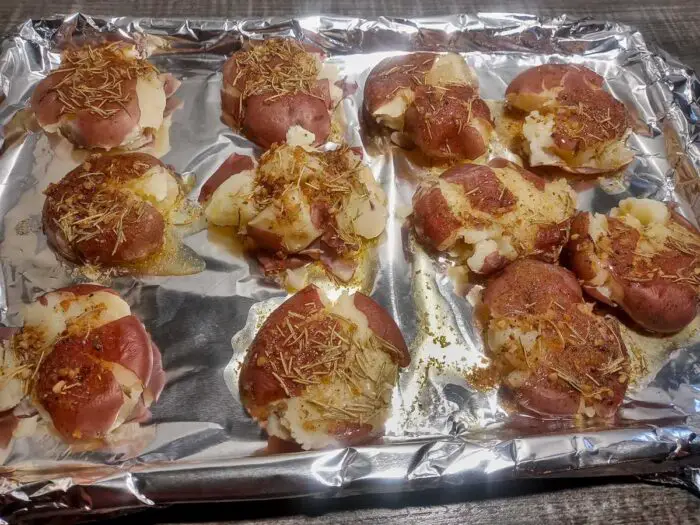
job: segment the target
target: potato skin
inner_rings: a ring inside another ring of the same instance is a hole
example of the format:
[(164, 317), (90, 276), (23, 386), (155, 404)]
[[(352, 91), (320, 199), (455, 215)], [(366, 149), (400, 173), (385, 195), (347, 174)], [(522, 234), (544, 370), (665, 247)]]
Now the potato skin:
[[(140, 109), (136, 92), (136, 79), (124, 81), (122, 88), (127, 98), (123, 106), (113, 103), (106, 103), (103, 109), (117, 111), (112, 116), (105, 118), (99, 117), (87, 110), (80, 110), (75, 113), (74, 118), (61, 124), (60, 129), (62, 134), (71, 142), (79, 147), (90, 149), (103, 149), (107, 150), (120, 146), (138, 123), (140, 118)], [(41, 125), (47, 125), (56, 124), (62, 116), (61, 110), (64, 106), (54, 89), (68, 75), (59, 71), (47, 77), (39, 83), (32, 95), (30, 104)]]
[[(259, 358), (268, 350), (273, 350), (283, 340), (275, 327), (281, 326), (289, 311), (305, 316), (318, 309), (324, 307), (317, 287), (311, 285), (298, 292), (272, 312), (261, 327), (248, 351), (240, 373), (239, 384), (241, 400), (245, 409), (255, 418), (261, 420), (267, 420), (267, 404), (288, 397), (284, 390), (268, 369), (258, 365)], [(298, 395), (302, 390), (301, 385), (292, 385), (289, 390), (290, 395)]]
[(314, 146), (325, 143), (331, 131), (331, 121), (327, 101), (317, 96), (301, 93), (296, 93), (278, 97), (274, 99), (267, 95), (255, 95), (247, 98), (245, 114), (241, 126), (244, 134), (261, 147), (268, 148), (275, 143), (285, 142), (288, 128), (297, 125), (315, 134)]
[(456, 233), (461, 226), (459, 219), (452, 213), (446, 200), (439, 188), (434, 187), (430, 188), (419, 188), (413, 199), (413, 225), (419, 242), (436, 250), (441, 251), (447, 249), (453, 244), (456, 237)]
[(490, 280), (484, 292), (483, 301), (490, 311), (492, 315), (500, 317), (508, 316), (524, 311), (541, 314), (549, 309), (553, 298), (563, 305), (583, 302), (583, 296), (581, 288), (574, 274), (565, 268), (531, 259), (523, 259), (506, 268), (504, 272)]
[[(635, 254), (640, 238), (639, 232), (616, 218), (607, 217), (608, 231), (606, 236), (611, 245), (610, 254), (602, 264), (604, 270), (609, 272), (609, 280), (605, 284), (609, 291), (608, 295), (603, 294), (591, 282), (596, 276), (596, 261), (600, 261), (603, 254), (599, 252), (589, 233), (591, 215), (587, 212), (580, 212), (573, 221), (572, 236), (567, 247), (569, 264), (583, 283), (584, 290), (596, 299), (613, 306), (619, 306), (641, 327), (652, 332), (665, 333), (676, 333), (692, 322), (697, 313), (698, 300), (697, 291), (692, 284), (660, 275), (656, 269), (670, 276), (696, 267), (693, 257), (671, 248), (655, 254), (648, 269), (654, 272), (652, 278), (636, 279), (641, 258)], [(690, 223), (672, 211), (671, 220), (687, 229), (690, 236), (700, 239), (700, 235)]]
[(574, 87), (583, 84), (598, 88), (602, 88), (604, 81), (602, 77), (589, 69), (568, 64), (545, 64), (528, 69), (518, 75), (508, 86), (506, 90), (506, 99), (510, 105), (524, 111), (533, 111), (538, 109), (549, 101), (551, 96), (545, 92), (561, 87), (569, 76), (569, 87)]
[[(414, 101), (405, 114), (404, 130), (420, 150), (429, 157), (448, 160), (456, 160), (460, 159), (473, 160), (487, 154), (490, 134), (493, 130), (493, 124), (489, 108), (473, 87), (465, 85), (456, 85), (441, 89), (423, 85), (416, 88)], [(489, 131), (485, 134), (472, 125), (475, 120), (479, 120), (482, 127)]]
[(396, 57), (390, 57), (383, 60), (372, 69), (365, 83), (363, 105), (366, 111), (371, 115), (383, 105), (391, 100), (397, 88), (408, 88), (412, 89), (417, 85), (416, 78), (421, 78), (430, 70), (439, 55), (433, 53), (419, 52)]
[(87, 183), (84, 177), (87, 173), (102, 173), (96, 180), (111, 192), (114, 202), (118, 204), (124, 200), (119, 193), (120, 186), (141, 176), (155, 166), (167, 167), (155, 157), (142, 153), (128, 153), (126, 154), (91, 157), (84, 163), (70, 172), (56, 184), (51, 184), (45, 192), (46, 198), (42, 213), (42, 225), (49, 244), (53, 250), (70, 262), (113, 265), (138, 261), (158, 251), (163, 243), (165, 228), (165, 221), (159, 210), (149, 202), (143, 201), (140, 207), (130, 207), (122, 217), (120, 228), (123, 234), (118, 243), (118, 235), (114, 228), (104, 228), (102, 233), (83, 240), (69, 241), (59, 225), (65, 211), (60, 208), (62, 202), (69, 199), (77, 199), (78, 205), (87, 205), (94, 197), (99, 190), (94, 182)]
[[(484, 293), (484, 302), (490, 317), (489, 330), (499, 330), (502, 324), (521, 326), (521, 333), (535, 333), (538, 341), (526, 350), (523, 340), (513, 346), (501, 348), (491, 348), (498, 370), (505, 374), (501, 389), (525, 410), (544, 415), (569, 417), (581, 414), (582, 394), (600, 391), (600, 398), (588, 397), (584, 405), (599, 417), (608, 418), (613, 416), (623, 399), (629, 376), (629, 361), (616, 321), (605, 319), (592, 313), (585, 305), (581, 289), (574, 275), (566, 269), (536, 260), (524, 259), (511, 264), (499, 275), (490, 280)], [(514, 371), (527, 376), (518, 385), (509, 380)], [(611, 363), (616, 363), (616, 368), (612, 370)]]
[(410, 365), (410, 355), (407, 346), (398, 326), (395, 322), (381, 306), (369, 297), (357, 291), (354, 296), (354, 306), (365, 315), (368, 321), (370, 330), (379, 337), (392, 344), (399, 352), (395, 359), (401, 368)]
[[(425, 82), (426, 76), (441, 55), (431, 53), (420, 52), (382, 60), (370, 73), (365, 84), (363, 114), (371, 128), (382, 126), (375, 121), (375, 112), (398, 96), (405, 99), (407, 106), (402, 119), (403, 127), (400, 131), (427, 157), (448, 161), (477, 159), (487, 152), (491, 134), (494, 128), (489, 109), (485, 102), (479, 97), (477, 88), (467, 84), (432, 85)], [(397, 122), (392, 128), (400, 127)]]
[[(46, 358), (38, 372), (35, 390), (38, 400), (51, 417), (54, 427), (67, 441), (98, 438), (106, 434), (114, 422), (123, 403), (121, 388), (113, 374), (88, 353), (83, 353), (77, 346), (79, 342), (73, 338), (58, 344)], [(62, 381), (71, 384), (69, 378), (60, 373), (65, 370), (77, 371), (76, 379), (80, 382), (80, 387), (61, 392), (53, 392), (55, 385)]]

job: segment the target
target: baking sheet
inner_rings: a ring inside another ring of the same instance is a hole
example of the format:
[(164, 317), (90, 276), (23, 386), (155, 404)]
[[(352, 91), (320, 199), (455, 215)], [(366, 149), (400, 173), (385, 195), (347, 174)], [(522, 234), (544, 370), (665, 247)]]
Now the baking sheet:
[[(236, 375), (246, 349), (263, 318), (288, 295), (260, 275), (255, 263), (219, 236), (203, 230), (187, 239), (187, 244), (205, 258), (207, 269), (189, 277), (119, 278), (112, 282), (143, 320), (163, 354), (168, 383), (148, 425), (127, 427), (101, 450), (73, 450), (45, 431), (19, 438), (0, 454), (0, 519), (105, 512), (181, 502), (269, 498), (319, 493), (337, 495), (380, 490), (404, 490), (525, 477), (643, 473), (677, 468), (700, 458), (700, 382), (698, 322), (668, 341), (624, 331), (637, 373), (614, 426), (585, 428), (563, 421), (541, 421), (522, 415), (507, 415), (495, 391), (477, 391), (467, 379), (470, 368), (484, 365), (481, 339), (471, 321), (472, 308), (447, 261), (427, 257), (405, 227), (405, 216), (421, 171), (403, 151), (389, 147), (369, 147), (358, 120), (363, 84), (372, 66), (384, 57), (411, 50), (461, 51), (478, 74), (484, 99), (502, 99), (507, 84), (522, 69), (551, 61), (584, 64), (604, 76), (610, 90), (632, 113), (635, 132), (628, 143), (638, 156), (623, 176), (580, 188), (579, 208), (605, 212), (623, 198), (634, 196), (679, 202), (682, 212), (696, 224), (700, 215), (700, 129), (698, 125), (700, 84), (694, 72), (659, 51), (649, 49), (640, 34), (616, 23), (540, 19), (520, 14), (459, 15), (417, 20), (391, 19), (366, 20), (320, 16), (289, 20), (227, 20), (99, 19), (77, 14), (27, 22), (2, 44), (0, 57), (1, 123), (8, 126), (27, 102), (34, 85), (58, 64), (60, 46), (106, 31), (145, 41), (153, 51), (152, 62), (184, 82), (177, 93), (185, 106), (174, 114), (170, 134), (171, 148), (162, 160), (197, 180), (192, 196), (230, 153), (261, 153), (252, 144), (220, 123), (219, 93), (223, 61), (247, 39), (276, 35), (305, 38), (323, 46), (348, 82), (356, 82), (360, 89), (342, 102), (345, 142), (364, 148), (365, 159), (388, 195), (391, 214), (378, 248), (376, 270), (364, 289), (395, 317), (412, 351), (412, 365), (401, 374), (383, 443), (372, 446), (282, 455), (265, 455), (265, 437), (240, 406)], [(7, 326), (20, 326), (19, 305), (50, 289), (70, 284), (75, 275), (58, 265), (39, 229), (43, 189), (80, 162), (66, 144), (36, 132), (15, 141), (5, 133), (0, 168), (1, 261), (0, 320)]]

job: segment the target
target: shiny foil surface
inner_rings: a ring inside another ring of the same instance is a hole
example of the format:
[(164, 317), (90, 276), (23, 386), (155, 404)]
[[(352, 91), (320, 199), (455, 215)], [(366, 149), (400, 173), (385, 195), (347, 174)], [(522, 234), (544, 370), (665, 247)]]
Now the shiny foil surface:
[(289, 20), (98, 19), (76, 14), (26, 22), (2, 44), (0, 59), (0, 123), (5, 127), (0, 167), (1, 262), (0, 307), (4, 326), (22, 326), (18, 307), (47, 291), (73, 283), (73, 274), (57, 262), (40, 228), (43, 189), (79, 163), (41, 131), (17, 137), (10, 133), (18, 112), (26, 106), (34, 86), (60, 63), (58, 49), (67, 42), (107, 31), (148, 43), (153, 64), (183, 81), (177, 95), (185, 105), (174, 114), (165, 162), (194, 181), (193, 199), (204, 182), (231, 153), (260, 155), (261, 151), (220, 122), (221, 69), (225, 59), (245, 41), (276, 35), (306, 39), (324, 48), (348, 82), (359, 88), (341, 103), (344, 142), (364, 149), (364, 157), (389, 198), (390, 216), (372, 270), (361, 286), (397, 320), (412, 353), (412, 364), (401, 372), (383, 442), (371, 446), (276, 455), (265, 453), (266, 437), (244, 411), (238, 397), (237, 374), (247, 348), (265, 316), (289, 294), (263, 278), (255, 261), (205, 229), (187, 238), (185, 243), (206, 260), (206, 271), (186, 277), (117, 278), (111, 283), (128, 301), (163, 353), (167, 384), (149, 422), (114, 436), (108, 447), (81, 451), (44, 432), (16, 438), (0, 455), (0, 522), (57, 515), (102, 513), (176, 503), (408, 490), (527, 477), (641, 474), (679, 469), (700, 459), (700, 337), (698, 320), (674, 338), (653, 338), (623, 329), (635, 374), (616, 422), (602, 428), (555, 420), (545, 421), (505, 411), (495, 390), (478, 390), (469, 383), (467, 371), (486, 362), (481, 336), (472, 321), (473, 306), (447, 260), (426, 255), (405, 225), (420, 170), (403, 150), (387, 145), (369, 145), (358, 120), (364, 82), (372, 67), (384, 57), (412, 50), (459, 51), (478, 74), (483, 99), (502, 100), (507, 85), (522, 69), (548, 62), (581, 63), (604, 76), (609, 90), (628, 107), (635, 130), (628, 143), (637, 156), (624, 175), (579, 187), (579, 208), (605, 212), (630, 195), (678, 202), (684, 215), (697, 225), (700, 214), (700, 83), (694, 72), (662, 52), (648, 47), (640, 33), (616, 23), (539, 18), (512, 14), (458, 15), (427, 19), (358, 19), (319, 16)]

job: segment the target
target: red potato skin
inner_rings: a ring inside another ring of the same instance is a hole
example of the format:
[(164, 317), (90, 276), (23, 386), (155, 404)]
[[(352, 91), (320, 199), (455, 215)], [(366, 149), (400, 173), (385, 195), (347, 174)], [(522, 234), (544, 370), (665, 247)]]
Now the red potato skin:
[[(505, 382), (502, 386), (504, 391), (522, 407), (538, 414), (558, 416), (572, 416), (579, 411), (580, 396), (577, 391), (562, 381), (551, 381), (552, 367), (588, 371), (595, 376), (597, 367), (616, 357), (627, 357), (626, 350), (622, 344), (618, 324), (578, 310), (583, 301), (582, 291), (575, 276), (564, 268), (532, 259), (523, 259), (511, 264), (498, 276), (490, 280), (484, 293), (484, 303), (492, 319), (517, 318), (524, 314), (564, 320), (570, 325), (578, 328), (578, 334), (595, 334), (591, 337), (585, 336), (586, 344), (573, 347), (562, 347), (557, 336), (539, 330), (544, 337), (553, 337), (557, 343), (545, 354), (541, 354), (531, 370), (529, 378), (518, 388), (513, 388)], [(598, 377), (599, 383), (612, 391), (612, 395), (596, 402), (595, 407), (599, 416), (606, 418), (612, 417), (623, 399), (627, 386), (627, 379), (621, 382), (616, 375), (610, 378)], [(606, 325), (606, 329), (613, 333), (604, 335), (610, 340), (594, 342), (599, 336), (592, 331), (586, 332), (581, 327), (588, 327), (592, 321)], [(558, 304), (552, 308), (553, 300)], [(618, 345), (621, 355), (617, 355)]]
[[(247, 80), (245, 74), (240, 74), (236, 60), (238, 53), (246, 53), (246, 49), (235, 53), (226, 62), (223, 69), (224, 87), (221, 92), (223, 119), (232, 128), (240, 128), (245, 136), (260, 146), (266, 149), (275, 143), (285, 142), (287, 131), (290, 127), (298, 125), (315, 134), (314, 146), (325, 143), (331, 131), (331, 117), (329, 111), (332, 107), (328, 79), (319, 80), (312, 93), (297, 92), (280, 96), (265, 93), (248, 96), (241, 102), (241, 94), (245, 92)], [(315, 46), (302, 44), (303, 48), (310, 53), (324, 55)]]
[(484, 263), (481, 269), (478, 273), (482, 275), (490, 275), (506, 267), (510, 261), (503, 256), (497, 252), (493, 252), (484, 258)]
[(153, 354), (150, 338), (143, 325), (137, 317), (130, 315), (111, 322), (91, 331), (86, 346), (82, 347), (80, 351), (92, 353), (95, 358), (119, 364), (132, 371), (145, 386), (149, 382), (153, 369)]
[(162, 356), (158, 347), (150, 340), (152, 353), (153, 367), (150, 377), (145, 385), (143, 394), (127, 421), (146, 422), (150, 417), (150, 413), (149, 406), (158, 400), (164, 388), (166, 380), (165, 372), (163, 368)]
[[(68, 441), (86, 439), (99, 438), (106, 434), (115, 420), (123, 403), (121, 388), (113, 374), (89, 354), (76, 351), (74, 346), (63, 344), (57, 346), (45, 359), (37, 375), (36, 394), (39, 402), (49, 414), (57, 431)], [(60, 394), (52, 392), (53, 387), (61, 380), (68, 380), (58, 373), (66, 369), (78, 370), (78, 377), (82, 385)]]
[[(554, 144), (553, 152), (567, 163), (572, 162), (577, 155), (588, 148), (623, 139), (629, 127), (629, 117), (624, 105), (603, 88), (604, 80), (600, 75), (584, 67), (568, 64), (547, 64), (529, 69), (523, 72), (513, 80), (506, 90), (506, 98), (510, 106), (528, 112), (539, 110), (554, 113), (555, 124), (552, 136)], [(593, 175), (611, 171), (603, 168), (581, 167), (564, 165), (563, 170), (583, 175)]]
[[(596, 254), (596, 247), (589, 235), (590, 213), (580, 212), (574, 220), (572, 230), (573, 236), (567, 247), (568, 256), (571, 266), (583, 283), (585, 291), (596, 299), (612, 306), (619, 306), (640, 326), (650, 331), (660, 333), (676, 333), (692, 322), (697, 313), (697, 292), (691, 285), (675, 282), (655, 274), (651, 281), (638, 282), (628, 280), (635, 268), (635, 250), (640, 238), (639, 232), (612, 217), (608, 217), (609, 233), (613, 250), (605, 264), (612, 278), (608, 285), (611, 291), (609, 298), (597, 291), (595, 287), (587, 284), (595, 277), (595, 269), (592, 261)], [(652, 266), (663, 270), (667, 273), (672, 274), (693, 264), (692, 257), (673, 250), (668, 250), (654, 257)], [(684, 227), (689, 228), (689, 234), (700, 235), (686, 219), (678, 220), (674, 211), (671, 217)]]
[(148, 391), (150, 392), (154, 402), (158, 400), (165, 386), (166, 377), (163, 365), (162, 356), (161, 352), (154, 342), (150, 339), (152, 354), (153, 368), (149, 379), (145, 386)]
[[(550, 306), (553, 296), (562, 304), (571, 304), (583, 302), (583, 294), (575, 275), (567, 269), (532, 259), (524, 259), (514, 263), (505, 269), (503, 273), (490, 280), (484, 292), (483, 301), (493, 316), (504, 317), (525, 311), (534, 314), (544, 314)], [(526, 275), (528, 279), (519, 279)]]
[[(259, 420), (267, 420), (266, 405), (275, 401), (287, 397), (282, 387), (270, 373), (257, 364), (258, 359), (269, 345), (276, 345), (277, 339), (275, 327), (282, 324), (290, 311), (305, 316), (317, 309), (323, 308), (323, 303), (316, 287), (311, 285), (298, 292), (272, 312), (260, 329), (246, 355), (239, 379), (240, 393), (243, 405), (253, 417)], [(289, 392), (293, 395), (298, 395), (302, 387), (296, 386)]]
[(364, 93), (364, 107), (370, 116), (383, 105), (390, 101), (394, 94), (397, 87), (414, 89), (417, 84), (415, 78), (422, 78), (432, 67), (438, 55), (431, 53), (418, 52), (402, 56), (386, 58), (374, 67), (370, 73), (365, 84)]
[(249, 224), (246, 228), (246, 233), (255, 243), (258, 248), (275, 253), (286, 251), (282, 241), (282, 237), (273, 231), (255, 227)]
[(414, 102), (406, 111), (404, 119), (404, 130), (420, 150), (429, 157), (450, 160), (464, 159), (469, 160), (477, 159), (487, 152), (489, 136), (483, 136), (481, 132), (471, 124), (474, 119), (479, 119), (484, 126), (492, 129), (493, 125), (489, 109), (485, 102), (479, 98), (475, 89), (470, 86), (460, 85), (450, 86), (445, 90), (423, 85), (416, 88)]
[(604, 81), (602, 77), (589, 69), (566, 64), (547, 64), (531, 68), (519, 74), (508, 86), (506, 90), (506, 98), (513, 106), (531, 112), (529, 105), (524, 103), (518, 103), (518, 97), (531, 97), (536, 101), (538, 107), (550, 99), (546, 97), (540, 98), (539, 95), (544, 91), (551, 90), (561, 86), (565, 76), (573, 72), (578, 74), (574, 77), (574, 81), (582, 82), (601, 89)]
[(697, 293), (690, 287), (662, 280), (644, 286), (640, 283), (630, 283), (624, 287), (624, 296), (620, 305), (634, 321), (643, 327), (651, 331), (661, 333), (674, 333), (680, 331), (692, 322), (697, 313)]
[(358, 422), (342, 421), (338, 421), (329, 425), (328, 429), (330, 434), (336, 437), (342, 443), (347, 446), (358, 446), (371, 443), (377, 439), (376, 432), (373, 432), (372, 425), (366, 423), (362, 424)]
[(461, 164), (448, 169), (439, 178), (461, 186), (472, 207), (478, 210), (497, 216), (512, 210), (516, 203), (515, 195), (501, 183), (493, 170), (489, 167), (476, 164)]
[[(119, 111), (108, 118), (97, 118), (87, 110), (79, 110), (69, 124), (62, 125), (61, 131), (71, 142), (80, 147), (92, 149), (96, 148), (109, 149), (119, 146), (138, 123), (140, 118), (140, 110), (136, 93), (136, 80), (124, 80), (123, 90), (127, 98), (123, 106), (113, 103), (104, 104), (103, 110), (114, 109)], [(63, 105), (59, 100), (57, 94), (52, 89), (62, 81), (66, 73), (58, 72), (50, 75), (39, 84), (32, 95), (30, 104), (42, 126), (57, 123), (61, 116), (61, 109)]]
[(103, 236), (80, 242), (75, 245), (83, 260), (105, 264), (116, 264), (133, 262), (141, 260), (156, 252), (163, 246), (165, 229), (165, 222), (160, 212), (152, 205), (145, 203), (141, 213), (135, 210), (125, 216), (124, 239), (118, 246), (115, 252), (111, 252), (117, 239), (116, 233), (110, 231), (106, 232)]
[[(515, 204), (515, 199), (513, 194), (501, 184), (492, 169), (487, 166), (472, 164), (461, 164), (444, 171), (440, 178), (454, 184), (461, 186), (471, 205), (477, 209), (495, 215), (500, 215), (510, 210)], [(434, 249), (443, 250), (453, 244), (457, 230), (462, 226), (461, 221), (454, 215), (441, 191), (436, 187), (424, 190), (420, 190), (415, 194), (413, 203), (414, 215), (414, 224), (419, 240)]]
[(354, 304), (356, 308), (364, 314), (367, 319), (370, 330), (380, 338), (392, 344), (399, 352), (399, 356), (392, 356), (401, 368), (410, 365), (410, 354), (407, 346), (399, 328), (394, 319), (390, 317), (384, 309), (371, 298), (359, 292), (354, 294)]
[(415, 194), (413, 200), (413, 224), (419, 242), (439, 251), (447, 249), (454, 241), (457, 230), (461, 227), (461, 223), (450, 210), (447, 201), (438, 187), (433, 187), (429, 189), (420, 188)]
[(254, 169), (254, 164), (253, 159), (247, 156), (234, 153), (227, 158), (224, 162), (204, 184), (201, 189), (198, 200), (201, 203), (207, 202), (211, 197), (218, 187), (231, 177), (244, 171)]
[(19, 424), (19, 419), (14, 414), (12, 409), (4, 412), (0, 412), (0, 449), (7, 449), (11, 442), (15, 431)]
[(470, 86), (455, 84), (439, 88), (421, 83), (439, 55), (429, 53), (413, 53), (405, 56), (389, 58), (382, 61), (372, 70), (365, 85), (363, 112), (368, 123), (374, 121), (373, 114), (382, 106), (391, 100), (399, 89), (410, 89), (413, 93), (413, 100), (404, 113), (404, 133), (428, 157), (450, 161), (461, 159), (472, 160), (479, 158), (487, 152), (490, 132), (485, 136), (473, 123), (478, 119), (484, 129), (493, 131), (493, 123), (488, 106), (478, 95), (477, 90)]
[(242, 124), (243, 133), (261, 147), (268, 148), (275, 143), (285, 142), (287, 130), (293, 126), (298, 125), (315, 134), (314, 145), (324, 144), (330, 134), (331, 128), (331, 122), (327, 101), (322, 98), (303, 93), (297, 93), (290, 95), (282, 96), (271, 100), (268, 95), (255, 95), (247, 98), (245, 104), (246, 109)]

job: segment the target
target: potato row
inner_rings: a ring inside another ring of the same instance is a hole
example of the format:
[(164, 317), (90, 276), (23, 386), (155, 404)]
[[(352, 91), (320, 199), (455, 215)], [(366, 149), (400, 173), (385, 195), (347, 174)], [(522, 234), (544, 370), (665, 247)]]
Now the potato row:
[[(270, 280), (299, 291), (270, 315), (248, 350), (240, 376), (241, 403), (277, 445), (312, 449), (369, 442), (381, 437), (400, 369), (410, 363), (410, 350), (393, 318), (366, 294), (343, 292), (334, 302), (307, 280), (309, 269), (320, 269), (339, 288), (352, 283), (374, 259), (388, 219), (387, 197), (363, 159), (363, 150), (336, 143), (341, 125), (336, 107), (353, 90), (319, 48), (292, 40), (269, 39), (235, 52), (224, 64), (221, 97), (222, 121), (264, 149), (259, 158), (232, 154), (202, 186), (196, 203), (186, 197), (191, 190), (177, 172), (147, 152), (178, 107), (176, 78), (158, 71), (134, 45), (117, 42), (65, 51), (60, 66), (36, 87), (30, 103), (41, 128), (95, 154), (46, 190), (42, 224), (47, 240), (60, 262), (116, 275), (189, 274), (205, 269), (201, 261), (175, 273), (164, 262), (198, 224), (223, 229), (241, 242)], [(608, 215), (578, 211), (571, 177), (607, 175), (625, 168), (635, 157), (625, 144), (631, 131), (625, 106), (604, 89), (604, 78), (582, 66), (552, 63), (523, 71), (508, 86), (502, 113), (480, 96), (477, 76), (460, 54), (420, 52), (384, 59), (371, 70), (364, 87), (361, 119), (365, 136), (377, 146), (411, 149), (426, 168), (414, 194), (410, 226), (424, 250), (487, 280), (476, 314), (502, 394), (524, 411), (547, 417), (613, 418), (629, 383), (630, 362), (620, 334), (619, 319), (628, 320), (642, 330), (664, 334), (679, 332), (695, 318), (700, 280), (700, 233), (669, 204), (646, 199), (624, 199)], [(113, 290), (95, 285), (78, 285), (46, 294), (27, 307), (24, 327), (13, 336), (2, 367), (14, 374), (0, 398), (9, 426), (20, 424), (15, 409), (23, 398), (29, 398), (40, 416), (67, 441), (101, 440), (126, 422), (144, 420), (165, 383), (160, 353), (139, 321)], [(495, 152), (503, 122), (508, 122), (508, 160)], [(603, 315), (601, 303), (620, 315)]]

